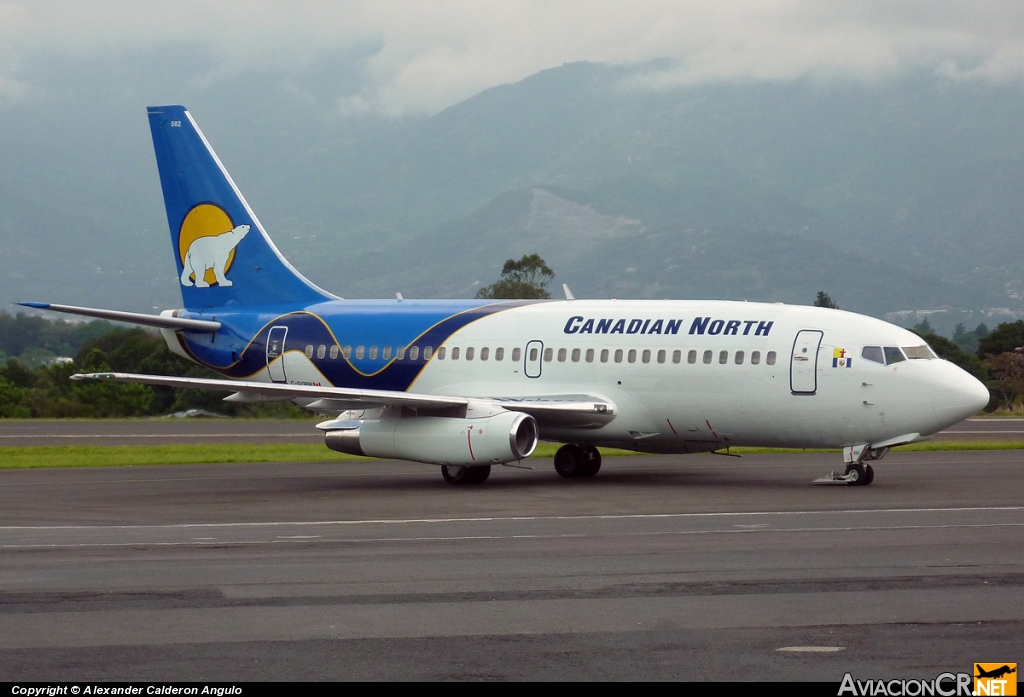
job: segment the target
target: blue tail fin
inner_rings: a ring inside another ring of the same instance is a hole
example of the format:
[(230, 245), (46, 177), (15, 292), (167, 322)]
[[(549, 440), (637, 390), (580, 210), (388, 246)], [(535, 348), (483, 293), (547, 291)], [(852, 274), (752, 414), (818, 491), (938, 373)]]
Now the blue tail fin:
[(148, 113), (184, 304), (188, 308), (234, 305), (259, 305), (282, 302), (320, 302), (334, 297), (314, 285), (297, 272), (278, 251), (189, 113), (183, 106), (149, 107)]

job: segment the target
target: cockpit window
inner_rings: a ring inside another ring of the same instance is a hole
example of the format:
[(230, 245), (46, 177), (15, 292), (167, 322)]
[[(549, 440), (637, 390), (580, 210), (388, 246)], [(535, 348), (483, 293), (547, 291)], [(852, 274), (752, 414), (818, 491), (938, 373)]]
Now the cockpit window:
[(909, 359), (935, 359), (937, 357), (928, 345), (919, 345), (921, 346), (907, 347), (902, 347), (903, 352), (907, 357)]
[(884, 347), (884, 353), (887, 365), (899, 362), (904, 361), (905, 357), (899, 347)]
[(880, 346), (865, 346), (862, 351), (862, 357), (867, 360), (879, 363), (884, 365), (885, 361), (882, 349)]

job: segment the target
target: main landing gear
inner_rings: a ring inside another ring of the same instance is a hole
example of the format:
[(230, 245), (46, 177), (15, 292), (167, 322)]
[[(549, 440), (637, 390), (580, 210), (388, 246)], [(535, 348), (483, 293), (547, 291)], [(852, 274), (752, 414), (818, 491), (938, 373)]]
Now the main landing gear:
[(600, 453), (595, 446), (587, 444), (567, 444), (558, 449), (554, 458), (554, 466), (557, 473), (561, 476), (567, 478), (576, 478), (591, 477), (597, 474), (601, 467), (602, 462)]
[(443, 465), (441, 469), (444, 480), (450, 484), (480, 484), (487, 480), (491, 472), (491, 465), (473, 466), (453, 466)]

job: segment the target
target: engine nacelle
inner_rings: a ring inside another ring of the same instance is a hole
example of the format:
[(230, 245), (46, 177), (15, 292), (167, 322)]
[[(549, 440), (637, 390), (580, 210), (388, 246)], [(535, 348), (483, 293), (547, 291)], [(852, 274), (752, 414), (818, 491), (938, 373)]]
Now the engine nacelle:
[(537, 445), (539, 435), (537, 423), (531, 415), (517, 412), (501, 411), (496, 414), (476, 419), (426, 416), (385, 418), (342, 423), (328, 431), (325, 438), (327, 447), (333, 450), (355, 455), (408, 460), (439, 465), (462, 466), (501, 464), (525, 458), (532, 454)]

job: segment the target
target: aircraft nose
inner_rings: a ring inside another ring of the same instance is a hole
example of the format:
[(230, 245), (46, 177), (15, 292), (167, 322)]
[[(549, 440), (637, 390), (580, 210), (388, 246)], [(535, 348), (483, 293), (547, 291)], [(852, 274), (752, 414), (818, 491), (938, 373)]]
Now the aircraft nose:
[(989, 404), (990, 396), (988, 388), (982, 383), (962, 369), (951, 366), (954, 370), (943, 376), (942, 384), (936, 392), (935, 407), (938, 416), (945, 422), (951, 425), (972, 416)]

